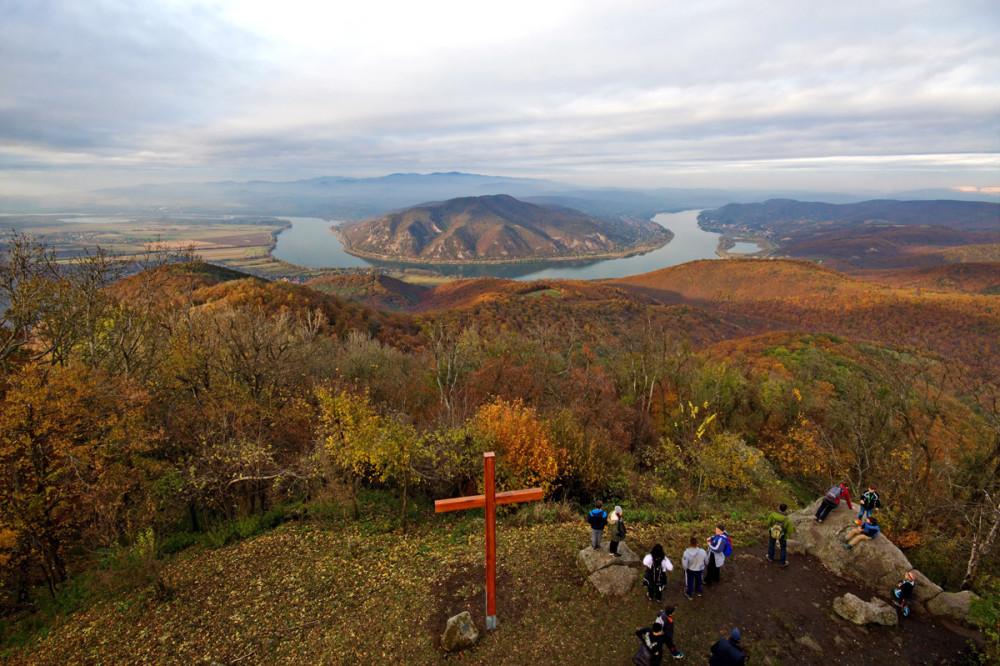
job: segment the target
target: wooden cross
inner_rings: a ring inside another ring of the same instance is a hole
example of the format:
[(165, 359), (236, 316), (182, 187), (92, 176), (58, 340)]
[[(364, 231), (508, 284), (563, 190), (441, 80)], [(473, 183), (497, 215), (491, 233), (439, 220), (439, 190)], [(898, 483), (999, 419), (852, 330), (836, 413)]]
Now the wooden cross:
[(495, 590), (496, 576), (496, 521), (495, 506), (543, 499), (544, 492), (542, 488), (535, 488), (497, 493), (495, 491), (495, 454), (487, 451), (484, 455), (484, 495), (469, 496), (435, 501), (435, 512), (439, 513), (460, 510), (485, 507), (486, 549), (486, 629), (493, 630), (497, 627)]

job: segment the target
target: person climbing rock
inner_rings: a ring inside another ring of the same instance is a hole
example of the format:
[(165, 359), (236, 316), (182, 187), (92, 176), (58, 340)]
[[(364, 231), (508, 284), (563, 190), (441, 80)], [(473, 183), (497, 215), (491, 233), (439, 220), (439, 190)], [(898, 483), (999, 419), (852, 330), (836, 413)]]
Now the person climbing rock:
[(731, 632), (729, 637), (721, 639), (711, 646), (710, 651), (711, 654), (708, 662), (710, 666), (744, 666), (746, 660), (740, 644), (741, 638), (741, 632), (735, 627)]
[(778, 511), (772, 511), (767, 518), (766, 526), (769, 534), (769, 544), (768, 553), (765, 559), (772, 562), (774, 561), (775, 544), (780, 542), (780, 566), (787, 566), (786, 553), (787, 555), (787, 539), (792, 533), (794, 529), (792, 524), (787, 514), (787, 504), (781, 503)]
[(814, 518), (817, 522), (822, 523), (829, 513), (840, 504), (841, 499), (846, 499), (849, 510), (853, 510), (853, 506), (850, 499), (850, 495), (846, 484), (842, 483), (832, 487), (823, 498), (817, 511)]
[(845, 542), (845, 548), (850, 549), (862, 541), (872, 540), (878, 536), (880, 530), (877, 521), (874, 517), (868, 517), (865, 523), (856, 528), (852, 528), (846, 536), (839, 537)]
[(604, 529), (608, 522), (606, 512), (602, 511), (603, 502), (597, 501), (594, 508), (588, 515), (587, 520), (590, 525), (592, 533), (592, 548), (597, 551), (600, 547), (600, 544)]

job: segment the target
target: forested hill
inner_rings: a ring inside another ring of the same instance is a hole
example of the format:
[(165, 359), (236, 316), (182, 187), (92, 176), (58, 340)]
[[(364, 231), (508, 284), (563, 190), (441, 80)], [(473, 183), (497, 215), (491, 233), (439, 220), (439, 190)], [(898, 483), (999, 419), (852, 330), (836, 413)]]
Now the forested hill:
[(698, 219), (707, 227), (740, 227), (759, 230), (777, 229), (782, 230), (810, 223), (834, 223), (838, 226), (851, 226), (876, 222), (906, 225), (939, 225), (963, 231), (999, 231), (1000, 227), (1000, 203), (938, 200), (934, 201), (911, 201), (875, 200), (849, 204), (834, 204), (783, 199), (773, 199), (762, 203), (733, 203), (714, 210), (701, 212)]
[[(481, 518), (433, 515), (432, 500), (475, 492), (485, 451), (496, 452), (498, 490), (543, 487), (547, 501), (503, 515), (501, 584), (510, 591), (500, 630), (469, 658), (522, 664), (553, 654), (591, 655), (608, 644), (606, 629), (627, 616), (630, 630), (649, 610), (644, 600), (607, 603), (588, 592), (572, 561), (588, 535), (580, 517), (596, 498), (626, 506), (631, 544), (642, 550), (661, 542), (676, 556), (692, 532), (703, 538), (720, 519), (732, 524), (741, 549), (764, 537), (760, 519), (781, 502), (800, 507), (844, 478), (854, 490), (875, 482), (882, 494), (882, 532), (924, 573), (951, 591), (964, 584), (987, 598), (999, 599), (1000, 562), (990, 557), (970, 567), (971, 544), (989, 543), (998, 513), (1000, 302), (992, 293), (962, 293), (874, 284), (802, 261), (711, 260), (607, 282), (465, 280), (424, 290), (374, 276), (316, 285), (340, 296), (285, 282), (271, 282), (196, 263), (165, 263), (126, 278), (110, 257), (82, 257), (67, 271), (38, 243), (20, 235), (0, 250), (0, 271), (22, 271), (0, 283), (5, 301), (0, 349), (0, 657), (19, 663), (85, 663), (96, 661), (309, 663), (439, 661), (440, 623), (463, 608), (481, 609)], [(371, 616), (406, 617), (421, 612), (401, 638)], [(751, 629), (762, 642), (787, 624), (768, 615)], [(714, 627), (688, 633), (693, 651), (705, 649)], [(359, 303), (369, 293), (401, 310), (389, 312)], [(610, 648), (617, 657), (630, 647), (627, 633)], [(906, 655), (920, 652), (905, 632)], [(580, 639), (578, 616), (591, 623)]]
[(664, 228), (648, 220), (611, 220), (593, 217), (569, 208), (531, 204), (506, 195), (467, 197), (415, 207), (381, 217), (338, 227), (337, 231), (349, 252), (382, 259), (439, 262), (511, 261), (535, 258), (577, 257), (608, 255), (651, 249), (667, 242), (670, 236)]

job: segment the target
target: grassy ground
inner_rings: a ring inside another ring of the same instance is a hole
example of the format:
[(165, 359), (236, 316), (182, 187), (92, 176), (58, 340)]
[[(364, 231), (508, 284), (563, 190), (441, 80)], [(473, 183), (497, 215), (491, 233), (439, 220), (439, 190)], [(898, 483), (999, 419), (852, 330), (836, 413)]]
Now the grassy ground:
[[(560, 505), (537, 504), (504, 513), (498, 523), (498, 630), (486, 633), (474, 650), (449, 656), (437, 646), (447, 618), (468, 609), (481, 630), (484, 624), (483, 521), (478, 511), (434, 516), (426, 506), (414, 512), (414, 527), (405, 534), (395, 528), (395, 507), (384, 496), (365, 503), (363, 522), (347, 521), (341, 509), (331, 508), (219, 549), (234, 530), (208, 537), (164, 560), (161, 570), (172, 594), (162, 601), (148, 583), (117, 594), (97, 594), (70, 617), (56, 618), (24, 646), (8, 646), (1, 652), (12, 664), (123, 663), (153, 664), (178, 663), (353, 664), (357, 663), (626, 664), (636, 648), (635, 627), (649, 624), (658, 606), (646, 600), (641, 587), (625, 598), (601, 598), (576, 568), (576, 553), (589, 542), (589, 530), (578, 513)], [(827, 650), (839, 650), (832, 637), (819, 635), (827, 623), (828, 604), (821, 609), (814, 595), (777, 587), (781, 584), (812, 587), (818, 573), (803, 567), (798, 578), (781, 583), (784, 570), (762, 564), (760, 516), (725, 517), (738, 554), (723, 570), (724, 588), (689, 603), (680, 593), (680, 556), (689, 535), (708, 536), (715, 519), (662, 523), (658, 514), (646, 512), (645, 522), (632, 522), (626, 543), (640, 555), (660, 541), (676, 565), (665, 600), (677, 604), (676, 642), (692, 658), (701, 662), (711, 644), (738, 621), (758, 655), (768, 656), (772, 663), (807, 663), (790, 639), (809, 625)], [(902, 649), (909, 635), (885, 630), (870, 640), (898, 641), (895, 651), (872, 651), (879, 661), (854, 663), (916, 663)], [(780, 599), (764, 609), (753, 585), (769, 576), (766, 588)], [(802, 600), (804, 611), (782, 601), (791, 595)], [(958, 663), (957, 656), (946, 657), (929, 663)], [(858, 632), (857, 645), (869, 639)]]

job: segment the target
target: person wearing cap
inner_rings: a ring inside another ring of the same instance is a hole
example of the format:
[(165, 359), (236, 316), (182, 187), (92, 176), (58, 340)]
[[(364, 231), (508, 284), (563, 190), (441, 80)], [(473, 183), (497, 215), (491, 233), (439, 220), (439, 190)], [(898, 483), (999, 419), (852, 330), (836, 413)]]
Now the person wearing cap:
[(893, 602), (903, 611), (904, 615), (909, 615), (909, 601), (913, 594), (915, 587), (915, 575), (911, 570), (905, 573), (904, 580), (897, 585), (894, 591), (894, 598), (899, 601)]
[(712, 645), (710, 649), (711, 654), (708, 662), (710, 666), (742, 666), (747, 662), (740, 644), (741, 638), (741, 634), (738, 629), (734, 628), (731, 632), (728, 639), (722, 638)]
[(616, 557), (622, 556), (618, 552), (618, 544), (625, 539), (626, 531), (623, 518), (623, 510), (621, 506), (616, 506), (608, 518), (609, 536), (610, 537), (609, 550), (612, 555)]

